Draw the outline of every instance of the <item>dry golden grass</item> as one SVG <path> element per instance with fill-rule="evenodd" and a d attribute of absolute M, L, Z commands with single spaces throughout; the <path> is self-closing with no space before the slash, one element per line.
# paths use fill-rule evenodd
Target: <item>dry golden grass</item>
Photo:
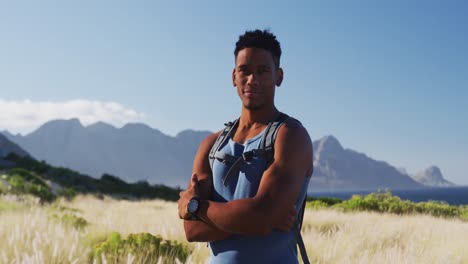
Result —
<path fill-rule="evenodd" d="M 417 215 L 403 216 L 365 212 L 351 213 L 344 213 L 331 210 L 322 210 L 318 211 L 306 211 L 303 230 L 304 238 L 312 263 L 468 263 L 468 223 L 453 219 L 449 220 L 423 215 Z"/>
<path fill-rule="evenodd" d="M 60 201 L 60 205 L 77 209 L 74 213 L 87 220 L 90 224 L 86 228 L 79 230 L 51 219 L 50 215 L 57 210 L 50 206 L 29 205 L 25 207 L 9 205 L 8 208 L 17 208 L 0 211 L 0 263 L 86 263 L 89 250 L 89 241 L 112 231 L 117 231 L 123 235 L 146 232 L 161 236 L 166 239 L 177 240 L 186 243 L 182 223 L 177 216 L 177 204 L 158 200 L 144 201 L 126 201 L 107 198 L 102 200 L 89 196 L 80 196 L 71 202 Z M 424 215 L 402 216 L 362 212 L 354 213 L 343 213 L 331 210 L 308 211 L 305 216 L 303 234 L 309 256 L 312 263 L 468 263 L 468 221 L 440 219 Z M 192 253 L 187 263 L 205 263 L 210 252 L 205 243 L 190 243 Z M 130 255 L 125 263 L 133 263 Z M 0 203 L 4 202 L 5 198 L 0 197 Z M 159 263 L 165 263 L 164 259 L 159 259 Z"/>
<path fill-rule="evenodd" d="M 80 231 L 69 226 L 61 224 L 51 220 L 47 208 L 42 207 L 37 204 L 33 205 L 29 202 L 29 207 L 16 206 L 16 209 L 0 212 L 0 263 L 85 263 L 88 250 L 83 242 L 88 231 L 84 230 Z M 15 201 L 9 201 L 10 205 Z"/>

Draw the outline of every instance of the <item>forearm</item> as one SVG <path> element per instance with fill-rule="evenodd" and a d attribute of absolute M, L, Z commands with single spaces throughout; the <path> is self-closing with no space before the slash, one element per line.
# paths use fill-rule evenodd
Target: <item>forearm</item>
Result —
<path fill-rule="evenodd" d="M 237 234 L 258 235 L 262 235 L 270 233 L 272 229 L 272 213 L 270 209 L 254 198 L 236 200 L 225 203 L 220 203 L 206 200 L 202 201 L 200 210 L 198 216 L 205 222 L 225 232 Z"/>
<path fill-rule="evenodd" d="M 184 227 L 187 241 L 192 242 L 211 242 L 225 239 L 232 235 L 231 233 L 221 230 L 215 227 L 211 226 L 206 223 L 202 221 L 196 221 L 184 220 Z"/>

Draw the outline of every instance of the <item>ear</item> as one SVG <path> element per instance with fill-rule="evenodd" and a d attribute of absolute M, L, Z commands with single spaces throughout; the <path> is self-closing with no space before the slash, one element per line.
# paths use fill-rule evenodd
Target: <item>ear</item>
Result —
<path fill-rule="evenodd" d="M 277 70 L 277 74 L 276 85 L 277 86 L 279 87 L 281 84 L 283 80 L 283 73 L 284 75 L 282 68 L 278 68 Z"/>
<path fill-rule="evenodd" d="M 232 83 L 234 87 L 236 87 L 235 80 L 235 67 L 232 72 Z"/>

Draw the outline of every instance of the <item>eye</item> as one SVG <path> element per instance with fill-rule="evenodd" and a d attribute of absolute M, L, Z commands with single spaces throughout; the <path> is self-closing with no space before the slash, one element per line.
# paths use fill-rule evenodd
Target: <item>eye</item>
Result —
<path fill-rule="evenodd" d="M 244 75 L 248 75 L 250 74 L 248 69 L 244 67 L 239 67 L 237 71 L 240 73 Z"/>
<path fill-rule="evenodd" d="M 270 68 L 268 67 L 259 67 L 257 71 L 259 74 L 269 72 L 270 70 Z"/>

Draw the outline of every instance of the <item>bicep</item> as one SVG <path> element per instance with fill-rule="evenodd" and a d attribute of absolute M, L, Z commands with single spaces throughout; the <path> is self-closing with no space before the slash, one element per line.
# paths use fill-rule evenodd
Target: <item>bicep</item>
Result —
<path fill-rule="evenodd" d="M 304 127 L 281 127 L 275 145 L 275 150 L 274 159 L 272 163 L 264 173 L 261 181 L 257 195 L 264 203 L 273 206 L 279 210 L 283 210 L 294 204 L 300 192 L 306 176 L 310 176 L 312 165 L 312 144 L 309 136 Z"/>

